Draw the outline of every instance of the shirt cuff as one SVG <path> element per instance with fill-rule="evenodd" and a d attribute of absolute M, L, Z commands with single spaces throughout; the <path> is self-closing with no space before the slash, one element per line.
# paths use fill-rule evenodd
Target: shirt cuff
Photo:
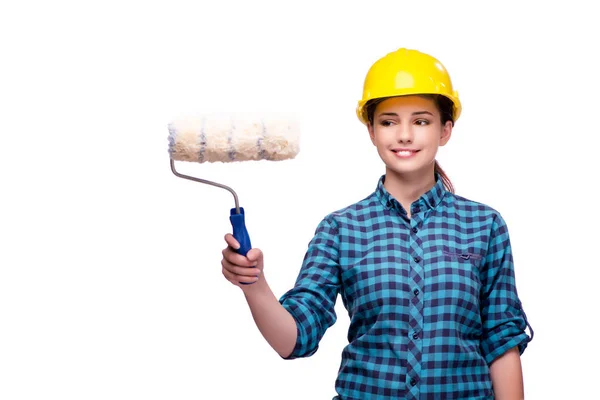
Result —
<path fill-rule="evenodd" d="M 494 345 L 488 345 L 486 351 L 483 351 L 484 356 L 487 363 L 489 366 L 496 359 L 501 356 L 514 347 L 518 347 L 519 352 L 520 356 L 525 350 L 528 344 L 529 340 L 529 336 L 524 332 L 514 336 L 506 337 L 502 340 L 497 341 Z"/>
<path fill-rule="evenodd" d="M 310 356 L 316 352 L 318 348 L 316 348 L 311 351 L 306 351 L 306 340 L 303 334 L 295 312 L 297 310 L 297 306 L 291 305 L 282 301 L 282 305 L 292 316 L 296 324 L 297 336 L 296 342 L 294 347 L 291 353 L 286 357 L 281 357 L 285 360 L 292 360 L 298 358 L 306 357 Z"/>

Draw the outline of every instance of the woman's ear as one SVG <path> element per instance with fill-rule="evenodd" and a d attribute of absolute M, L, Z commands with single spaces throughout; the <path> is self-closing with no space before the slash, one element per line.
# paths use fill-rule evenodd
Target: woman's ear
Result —
<path fill-rule="evenodd" d="M 373 144 L 375 145 L 375 135 L 373 125 L 370 123 L 368 123 L 367 126 L 370 138 Z"/>
<path fill-rule="evenodd" d="M 440 138 L 440 146 L 443 146 L 447 144 L 447 143 L 450 139 L 452 132 L 453 126 L 453 122 L 451 121 L 446 121 L 446 122 L 442 128 L 442 130 Z"/>

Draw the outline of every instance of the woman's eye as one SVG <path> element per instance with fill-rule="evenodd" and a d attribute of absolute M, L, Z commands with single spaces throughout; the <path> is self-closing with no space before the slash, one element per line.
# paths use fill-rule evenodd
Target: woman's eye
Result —
<path fill-rule="evenodd" d="M 393 123 L 392 121 L 388 120 L 383 120 L 385 121 L 381 121 L 380 124 L 381 126 L 388 127 L 392 125 Z"/>
<path fill-rule="evenodd" d="M 429 123 L 429 121 L 421 119 L 414 122 L 417 123 L 415 124 L 422 126 L 428 125 Z"/>

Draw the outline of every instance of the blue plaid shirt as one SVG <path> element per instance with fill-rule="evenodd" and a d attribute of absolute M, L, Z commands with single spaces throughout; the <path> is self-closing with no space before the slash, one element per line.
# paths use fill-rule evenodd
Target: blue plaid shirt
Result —
<path fill-rule="evenodd" d="M 288 359 L 311 356 L 328 328 L 336 322 L 335 303 L 339 293 L 350 316 L 348 344 L 343 351 L 336 387 L 339 400 L 389 399 L 494 399 L 489 367 L 492 361 L 517 345 L 522 354 L 531 338 L 525 333 L 528 323 L 516 290 L 512 255 L 507 227 L 500 214 L 489 206 L 469 200 L 446 191 L 440 178 L 436 175 L 436 185 L 411 205 L 411 219 L 399 202 L 384 189 L 385 175 L 379 181 L 375 192 L 360 202 L 328 215 L 321 221 L 309 246 L 295 286 L 279 299 L 297 322 L 297 344 Z"/>

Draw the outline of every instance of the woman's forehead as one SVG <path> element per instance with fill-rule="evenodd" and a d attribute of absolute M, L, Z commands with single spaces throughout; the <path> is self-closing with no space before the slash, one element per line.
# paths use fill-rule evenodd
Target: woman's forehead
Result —
<path fill-rule="evenodd" d="M 387 99 L 380 103 L 377 107 L 377 113 L 382 112 L 386 110 L 393 109 L 407 109 L 421 108 L 432 112 L 437 111 L 437 107 L 434 99 L 428 96 L 412 95 L 406 96 L 400 96 L 394 97 Z"/>

